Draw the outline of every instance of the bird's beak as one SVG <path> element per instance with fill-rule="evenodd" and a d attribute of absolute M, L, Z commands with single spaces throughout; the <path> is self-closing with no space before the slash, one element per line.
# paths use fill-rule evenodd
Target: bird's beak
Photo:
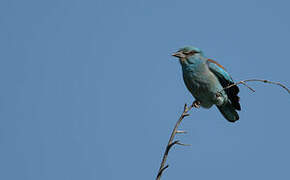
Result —
<path fill-rule="evenodd" d="M 173 53 L 172 56 L 179 58 L 184 58 L 186 56 L 181 52 L 175 52 L 177 53 Z"/>

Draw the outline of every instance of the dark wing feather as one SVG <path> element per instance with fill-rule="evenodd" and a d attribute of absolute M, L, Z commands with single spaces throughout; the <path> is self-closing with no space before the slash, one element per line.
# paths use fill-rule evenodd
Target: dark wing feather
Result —
<path fill-rule="evenodd" d="M 219 81 L 224 88 L 230 85 L 234 84 L 234 82 L 231 77 L 226 71 L 223 66 L 222 66 L 214 60 L 208 59 L 207 61 L 209 68 L 217 77 Z M 229 98 L 231 102 L 231 103 L 236 110 L 241 110 L 241 107 L 239 101 L 240 99 L 238 95 L 239 91 L 238 85 L 237 87 L 236 85 L 229 88 L 225 89 L 225 91 Z"/>

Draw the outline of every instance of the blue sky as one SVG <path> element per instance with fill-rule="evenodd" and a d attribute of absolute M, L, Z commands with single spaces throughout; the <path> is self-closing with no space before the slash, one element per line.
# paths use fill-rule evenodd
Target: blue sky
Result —
<path fill-rule="evenodd" d="M 77 180 L 154 179 L 158 170 L 163 152 L 171 131 L 185 103 L 190 103 L 194 100 L 185 87 L 182 79 L 180 64 L 170 54 L 185 45 L 193 45 L 202 49 L 208 57 L 216 60 L 226 68 L 235 80 L 259 78 L 283 82 L 289 86 L 289 55 L 290 29 L 288 1 L 264 1 L 260 0 L 228 1 L 194 1 L 190 0 L 160 1 L 148 0 L 144 1 L 56 0 L 45 1 L 33 0 L 1 0 L 0 5 L 0 72 L 0 179 L 11 180 Z M 240 88 L 241 105 L 240 121 L 234 124 L 228 123 L 219 113 L 216 108 L 194 110 L 180 127 L 189 133 L 178 137 L 182 142 L 192 144 L 192 147 L 176 147 L 171 151 L 168 161 L 170 165 L 161 179 L 234 179 L 238 180 L 247 179 L 289 179 L 290 146 L 289 141 L 289 94 L 279 87 L 257 83 L 250 83 L 257 90 L 254 94 L 244 87 Z"/>

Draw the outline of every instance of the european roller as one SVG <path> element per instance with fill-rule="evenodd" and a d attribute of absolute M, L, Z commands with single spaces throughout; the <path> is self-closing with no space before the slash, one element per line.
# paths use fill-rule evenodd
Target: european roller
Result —
<path fill-rule="evenodd" d="M 235 83 L 227 71 L 226 73 L 225 68 L 215 61 L 211 59 L 206 58 L 203 52 L 198 48 L 190 46 L 186 46 L 178 51 L 172 55 L 179 58 L 182 69 L 184 82 L 187 88 L 193 96 L 194 96 L 195 100 L 193 104 L 196 107 L 210 108 L 215 104 L 221 113 L 228 121 L 233 122 L 237 121 L 240 118 L 236 110 L 241 110 L 241 107 L 239 103 L 239 96 L 238 98 L 239 89 L 237 86 L 233 86 L 225 90 L 224 88 Z"/>

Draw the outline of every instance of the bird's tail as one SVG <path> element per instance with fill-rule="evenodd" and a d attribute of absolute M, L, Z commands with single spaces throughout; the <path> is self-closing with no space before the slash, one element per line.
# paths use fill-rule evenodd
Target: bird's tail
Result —
<path fill-rule="evenodd" d="M 227 102 L 227 103 L 221 106 L 217 106 L 219 110 L 226 119 L 231 122 L 235 122 L 235 121 L 239 120 L 239 116 L 232 104 L 229 102 Z"/>

